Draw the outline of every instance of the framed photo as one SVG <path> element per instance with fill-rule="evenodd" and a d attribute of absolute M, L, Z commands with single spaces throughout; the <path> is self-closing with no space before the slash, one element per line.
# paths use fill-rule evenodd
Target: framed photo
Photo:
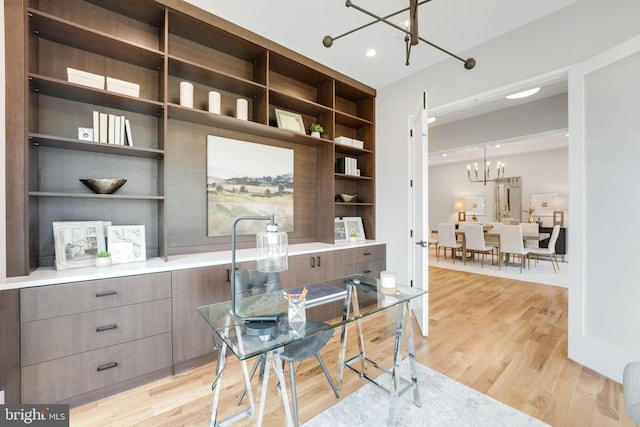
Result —
<path fill-rule="evenodd" d="M 107 240 L 108 250 L 111 254 L 113 263 L 123 263 L 145 261 L 146 257 L 145 225 L 129 225 L 127 226 L 112 226 L 108 227 L 108 236 Z"/>
<path fill-rule="evenodd" d="M 478 215 L 482 216 L 485 215 L 485 196 L 465 196 L 466 204 L 466 215 Z"/>
<path fill-rule="evenodd" d="M 342 217 L 345 225 L 345 229 L 348 241 L 349 240 L 363 241 L 366 240 L 364 229 L 361 217 Z"/>
<path fill-rule="evenodd" d="M 81 267 L 94 266 L 97 253 L 106 250 L 104 234 L 104 227 L 102 221 L 80 221 L 76 222 L 53 222 L 53 228 L 55 255 L 55 269 L 62 270 Z"/>
<path fill-rule="evenodd" d="M 278 109 L 275 109 L 277 124 L 279 128 L 289 130 L 306 134 L 306 132 L 303 121 L 302 116 L 299 114 L 286 111 Z"/>
<path fill-rule="evenodd" d="M 345 223 L 343 218 L 335 218 L 335 243 L 344 242 L 348 242 L 349 238 L 347 234 Z"/>

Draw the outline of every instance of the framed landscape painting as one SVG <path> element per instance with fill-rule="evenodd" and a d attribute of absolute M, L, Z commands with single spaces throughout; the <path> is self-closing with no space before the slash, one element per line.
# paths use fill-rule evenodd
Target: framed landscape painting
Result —
<path fill-rule="evenodd" d="M 206 179 L 207 205 L 207 233 L 208 237 L 230 236 L 234 218 L 241 216 L 275 216 L 279 231 L 290 232 L 294 231 L 294 153 L 292 149 L 283 148 L 209 135 L 207 139 L 207 175 Z M 245 221 L 237 225 L 237 234 L 253 234 L 264 231 L 266 225 L 261 221 Z"/>

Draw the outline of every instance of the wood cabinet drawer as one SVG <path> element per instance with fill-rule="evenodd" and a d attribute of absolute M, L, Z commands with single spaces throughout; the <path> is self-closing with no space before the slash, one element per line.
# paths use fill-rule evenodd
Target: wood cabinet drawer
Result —
<path fill-rule="evenodd" d="M 345 251 L 345 260 L 346 264 L 355 264 L 374 260 L 385 259 L 386 257 L 386 249 L 385 245 L 377 245 L 375 246 L 370 246 L 358 248 L 349 249 Z"/>
<path fill-rule="evenodd" d="M 159 300 L 47 319 L 23 323 L 21 327 L 21 345 L 22 367 L 70 355 L 138 339 L 171 331 L 171 299 Z"/>
<path fill-rule="evenodd" d="M 54 403 L 63 402 L 70 397 L 105 387 L 166 368 L 171 365 L 171 332 L 101 349 L 78 354 L 22 368 L 22 403 Z"/>
<path fill-rule="evenodd" d="M 32 288 L 21 289 L 21 321 L 25 322 L 101 309 L 171 297 L 171 272 L 122 277 Z"/>
<path fill-rule="evenodd" d="M 367 277 L 376 278 L 380 278 L 380 272 L 385 270 L 386 262 L 383 258 L 382 260 L 376 260 L 354 264 L 350 264 L 345 267 L 345 275 L 359 274 Z"/>

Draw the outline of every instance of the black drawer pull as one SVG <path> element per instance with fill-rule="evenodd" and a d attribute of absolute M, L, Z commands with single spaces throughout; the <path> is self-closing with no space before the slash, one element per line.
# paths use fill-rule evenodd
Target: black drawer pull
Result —
<path fill-rule="evenodd" d="M 311 268 L 315 268 L 315 258 L 313 257 L 311 257 Z"/>
<path fill-rule="evenodd" d="M 371 253 L 369 252 L 367 252 L 362 255 L 367 256 L 371 255 Z"/>
<path fill-rule="evenodd" d="M 110 362 L 112 363 L 105 364 L 97 367 L 97 372 L 99 372 L 113 368 L 117 367 L 119 363 L 115 362 Z"/>
<path fill-rule="evenodd" d="M 364 269 L 363 274 L 368 274 L 372 272 L 372 270 L 365 270 Z"/>
<path fill-rule="evenodd" d="M 117 291 L 113 290 L 109 291 L 107 291 L 96 293 L 96 297 L 101 297 L 115 295 L 117 294 Z"/>
<path fill-rule="evenodd" d="M 320 267 L 321 265 L 321 258 L 319 255 L 317 258 L 317 266 Z"/>
<path fill-rule="evenodd" d="M 115 329 L 117 328 L 117 324 L 110 324 L 112 325 L 107 325 L 99 327 L 96 328 L 96 332 L 102 332 Z"/>

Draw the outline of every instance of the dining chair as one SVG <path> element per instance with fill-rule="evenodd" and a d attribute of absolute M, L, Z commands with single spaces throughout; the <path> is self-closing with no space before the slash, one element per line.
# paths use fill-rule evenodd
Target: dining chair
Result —
<path fill-rule="evenodd" d="M 436 254 L 438 250 L 439 241 L 434 230 L 432 230 L 431 233 L 431 235 L 428 241 L 428 245 L 430 246 L 433 245 L 435 246 Z"/>
<path fill-rule="evenodd" d="M 463 246 L 462 243 L 458 242 L 455 232 L 455 225 L 451 223 L 438 223 L 438 234 L 439 246 L 436 253 L 438 262 L 440 249 L 445 248 L 445 260 L 446 258 L 446 249 L 451 249 L 453 262 L 454 264 L 455 262 L 456 251 L 462 251 Z"/>
<path fill-rule="evenodd" d="M 326 345 L 333 335 L 335 329 L 331 328 L 284 346 L 280 354 L 282 361 L 288 363 L 292 399 L 293 413 L 295 426 L 299 426 L 295 376 L 296 370 L 294 364 L 299 361 L 298 370 L 304 360 L 315 357 L 318 361 L 336 398 L 340 398 L 337 389 L 320 354 L 320 350 Z M 279 273 L 266 273 L 251 269 L 243 269 L 236 272 L 236 294 L 239 298 L 282 290 Z M 260 355 L 251 370 L 250 375 L 250 381 L 254 377 L 256 370 L 260 367 L 260 376 L 264 374 L 266 355 Z M 322 328 L 322 323 L 307 321 L 305 325 L 305 332 Z M 238 401 L 239 406 L 247 390 L 243 390 Z"/>
<path fill-rule="evenodd" d="M 494 263 L 494 255 L 497 248 L 494 244 L 488 244 L 485 242 L 483 226 L 480 224 L 470 224 L 465 227 L 464 233 L 465 235 L 465 250 L 471 252 L 475 261 L 475 255 L 481 253 L 482 255 L 481 266 L 483 269 L 485 256 L 490 251 L 492 264 Z M 465 255 L 464 260 L 466 265 L 466 257 Z"/>
<path fill-rule="evenodd" d="M 524 267 L 525 257 L 529 260 L 529 248 L 525 248 L 523 242 L 522 228 L 518 225 L 503 225 L 500 234 L 500 254 L 499 258 L 500 268 L 501 269 L 503 259 L 503 255 L 516 255 L 520 256 L 520 273 L 522 273 L 523 265 Z M 529 263 L 529 269 L 530 267 L 530 261 Z"/>
<path fill-rule="evenodd" d="M 535 255 L 535 263 L 537 266 L 538 260 L 538 256 L 541 255 L 550 257 L 551 263 L 555 273 L 559 270 L 559 266 L 556 255 L 556 251 L 555 249 L 560 230 L 560 225 L 555 225 L 552 230 L 551 236 L 550 236 L 547 248 L 534 247 L 528 246 L 531 255 Z"/>
<path fill-rule="evenodd" d="M 539 234 L 539 223 L 525 223 L 523 222 L 519 224 L 522 229 L 523 235 L 530 234 Z M 530 247 L 539 247 L 539 242 L 536 240 L 525 240 L 524 242 L 525 246 Z"/>

